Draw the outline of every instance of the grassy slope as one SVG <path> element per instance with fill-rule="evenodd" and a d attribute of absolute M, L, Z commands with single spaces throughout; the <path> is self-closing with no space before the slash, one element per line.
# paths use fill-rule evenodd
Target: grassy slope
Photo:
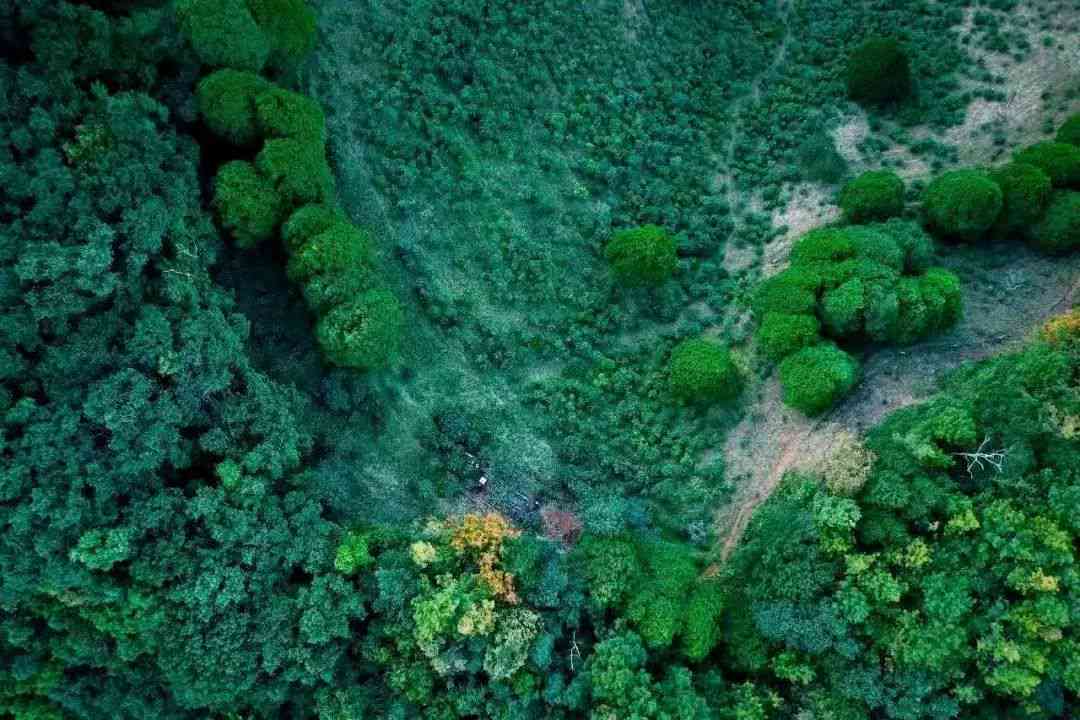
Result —
<path fill-rule="evenodd" d="M 724 447 L 740 411 L 701 412 L 674 407 L 666 398 L 663 369 L 667 351 L 679 338 L 702 331 L 740 343 L 747 335 L 743 302 L 765 260 L 786 257 L 785 225 L 815 224 L 833 188 L 804 181 L 795 148 L 830 128 L 839 131 L 866 115 L 842 99 L 840 71 L 847 46 L 863 34 L 900 27 L 915 47 L 922 98 L 839 146 L 856 169 L 901 156 L 946 166 L 958 158 L 951 147 L 916 143 L 965 123 L 964 107 L 994 97 L 995 82 L 974 62 L 962 77 L 941 71 L 963 57 L 959 39 L 970 20 L 958 3 L 931 3 L 932 12 L 918 12 L 919 3 L 869 2 L 828 12 L 804 2 L 785 3 L 758 14 L 715 4 L 620 2 L 571 3 L 548 0 L 524 18 L 493 13 L 511 3 L 340 2 L 322 8 L 320 52 L 309 84 L 330 110 L 332 152 L 346 209 L 379 233 L 385 260 L 410 308 L 413 329 L 403 371 L 374 379 L 378 438 L 362 447 L 328 430 L 327 457 L 317 474 L 359 515 L 371 512 L 372 501 L 405 515 L 426 512 L 432 503 L 494 505 L 528 522 L 542 503 L 583 507 L 618 494 L 646 499 L 661 526 L 707 542 L 709 512 L 724 501 L 727 475 L 743 488 L 738 502 L 761 492 L 743 473 L 748 464 L 759 467 L 770 451 L 751 441 L 784 438 L 783 419 L 749 393 L 750 413 Z M 598 252 L 611 228 L 650 220 L 680 231 L 684 255 L 677 280 L 657 293 L 613 289 Z M 892 367 L 886 355 L 867 370 Z M 979 325 L 977 313 L 963 327 Z"/>

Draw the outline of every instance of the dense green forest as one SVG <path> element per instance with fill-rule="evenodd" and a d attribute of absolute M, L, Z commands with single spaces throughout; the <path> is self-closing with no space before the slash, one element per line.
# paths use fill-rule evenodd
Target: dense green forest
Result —
<path fill-rule="evenodd" d="M 1080 312 L 1075 306 L 1080 264 L 1080 12 L 1066 0 L 588 0 L 0 0 L 0 720 L 156 718 L 738 720 L 1070 720 L 1080 717 Z M 817 458 L 771 458 L 746 438 L 785 423 L 812 433 L 865 411 L 865 388 L 893 381 L 877 367 L 890 353 L 931 355 L 940 344 L 972 349 L 930 373 Z M 1067 69 L 1034 98 L 1015 99 L 1018 68 L 1059 68 Z M 1014 343 L 971 331 L 1015 303 Z M 754 486 L 747 463 L 776 471 L 776 487 Z M 745 532 L 725 520 L 747 492 Z M 1010 125 L 1009 110 L 1036 119 Z"/>

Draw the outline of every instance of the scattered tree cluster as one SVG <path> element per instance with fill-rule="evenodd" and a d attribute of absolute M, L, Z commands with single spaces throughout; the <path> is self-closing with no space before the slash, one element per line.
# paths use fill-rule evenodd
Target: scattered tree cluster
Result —
<path fill-rule="evenodd" d="M 854 386 L 858 373 L 858 361 L 835 344 L 910 343 L 951 326 L 961 314 L 961 298 L 958 278 L 944 269 L 932 267 L 933 242 L 915 223 L 895 218 L 884 223 L 816 229 L 803 236 L 792 247 L 788 269 L 762 283 L 755 296 L 754 311 L 760 323 L 757 333 L 759 348 L 768 359 L 779 362 L 785 402 L 809 414 L 822 413 Z"/>
<path fill-rule="evenodd" d="M 308 47 L 314 26 L 304 2 L 250 2 L 250 9 L 241 2 L 220 4 L 192 0 L 178 3 L 177 11 L 198 55 L 207 65 L 225 65 L 201 80 L 196 91 L 200 113 L 208 129 L 243 152 L 257 152 L 252 160 L 234 159 L 220 166 L 214 184 L 214 206 L 221 222 L 241 248 L 250 248 L 280 235 L 290 256 L 287 275 L 301 286 L 309 307 L 317 319 L 315 337 L 327 361 L 339 366 L 363 369 L 384 368 L 397 353 L 404 326 L 403 312 L 397 300 L 380 282 L 374 267 L 371 237 L 351 224 L 335 205 L 333 176 L 326 159 L 326 131 L 323 111 L 313 99 L 279 86 L 225 55 L 215 55 L 202 44 L 215 36 L 206 28 L 233 28 L 231 23 L 247 18 L 247 8 L 276 39 L 275 53 L 294 63 Z"/>
<path fill-rule="evenodd" d="M 1051 253 L 1065 253 L 1080 246 L 1080 146 L 1068 141 L 1076 141 L 1077 115 L 1063 123 L 1056 141 L 1041 142 L 1015 152 L 1011 162 L 986 172 L 974 169 L 950 170 L 935 178 L 926 189 L 923 205 L 928 227 L 941 238 L 970 241 L 985 237 L 1020 237 L 1038 249 Z"/>

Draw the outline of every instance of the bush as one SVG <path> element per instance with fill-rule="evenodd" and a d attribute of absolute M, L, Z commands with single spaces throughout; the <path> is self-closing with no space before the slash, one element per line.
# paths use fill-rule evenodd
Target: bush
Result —
<path fill-rule="evenodd" d="M 273 185 L 256 171 L 255 167 L 244 161 L 233 161 L 221 167 L 215 180 L 214 206 L 218 213 L 221 224 L 230 231 L 241 248 L 250 248 L 272 236 L 282 218 L 283 201 Z"/>
<path fill-rule="evenodd" d="M 335 274 L 366 264 L 370 257 L 371 241 L 368 235 L 344 220 L 337 220 L 323 231 L 310 237 L 294 251 L 288 262 L 287 271 L 290 280 L 303 283 L 318 275 Z"/>
<path fill-rule="evenodd" d="M 282 138 L 267 141 L 255 162 L 260 172 L 272 182 L 286 202 L 292 205 L 323 202 L 329 198 L 333 191 L 333 178 L 325 156 L 324 144 L 306 139 Z"/>
<path fill-rule="evenodd" d="M 983 172 L 970 169 L 948 171 L 934 179 L 927 188 L 924 198 L 924 207 L 929 225 L 943 236 L 965 239 L 975 239 L 992 226 L 1001 211 L 1003 201 L 1001 188 Z"/>
<path fill-rule="evenodd" d="M 868 228 L 886 235 L 893 239 L 903 255 L 903 272 L 909 274 L 918 274 L 924 272 L 933 262 L 935 255 L 935 243 L 919 223 L 909 220 L 894 218 L 886 222 L 868 226 Z"/>
<path fill-rule="evenodd" d="M 802 266 L 820 262 L 833 262 L 843 260 L 854 256 L 855 248 L 853 240 L 854 236 L 842 228 L 819 228 L 810 231 L 798 239 L 793 245 L 789 254 L 791 266 Z"/>
<path fill-rule="evenodd" d="M 853 387 L 857 378 L 857 363 L 850 355 L 831 343 L 823 343 L 802 350 L 786 358 L 780 365 L 780 379 L 783 389 L 784 403 L 808 415 L 816 415 L 826 410 Z"/>
<path fill-rule="evenodd" d="M 835 184 L 841 181 L 847 174 L 849 169 L 847 161 L 837 150 L 833 138 L 825 132 L 817 132 L 806 138 L 796 149 L 796 155 L 804 178 L 808 181 L 827 184 Z"/>
<path fill-rule="evenodd" d="M 865 303 L 863 282 L 857 277 L 824 294 L 821 307 L 823 323 L 833 337 L 845 337 L 858 334 L 862 330 L 864 319 Z"/>
<path fill-rule="evenodd" d="M 1080 246 L 1080 192 L 1060 190 L 1053 193 L 1044 216 L 1036 227 L 1032 236 L 1032 243 L 1041 250 L 1054 253 L 1067 252 Z"/>
<path fill-rule="evenodd" d="M 791 314 L 771 312 L 764 316 L 757 334 L 760 350 L 770 360 L 776 362 L 793 353 L 817 343 L 820 339 L 820 323 L 813 314 Z"/>
<path fill-rule="evenodd" d="M 628 286 L 659 285 L 671 277 L 677 265 L 676 248 L 676 241 L 666 230 L 654 225 L 646 225 L 641 227 L 616 232 L 606 246 L 605 255 L 619 281 Z"/>
<path fill-rule="evenodd" d="M 1056 188 L 1071 188 L 1080 187 L 1080 147 L 1067 143 L 1047 141 L 1035 144 L 1018 152 L 1013 156 L 1015 161 L 1036 166 L 1045 172 L 1050 178 L 1052 185 Z"/>
<path fill-rule="evenodd" d="M 816 291 L 821 285 L 821 277 L 818 273 L 797 267 L 792 267 L 762 282 L 756 291 L 753 303 L 754 314 L 759 320 L 769 313 L 779 313 L 795 315 L 802 314 L 814 314 L 817 300 Z"/>
<path fill-rule="evenodd" d="M 344 221 L 344 216 L 338 211 L 325 205 L 312 204 L 304 206 L 292 213 L 282 228 L 282 235 L 287 251 L 291 254 L 297 250 L 309 239 L 327 230 L 337 222 Z"/>
<path fill-rule="evenodd" d="M 307 96 L 280 88 L 274 88 L 262 93 L 254 100 L 255 112 L 259 127 L 265 137 L 302 139 L 323 146 L 326 138 L 325 125 L 325 116 L 319 104 Z"/>
<path fill-rule="evenodd" d="M 849 97 L 858 102 L 866 104 L 880 104 L 903 99 L 911 92 L 911 76 L 910 65 L 907 55 L 897 40 L 892 38 L 874 38 L 866 41 L 856 48 L 849 57 L 847 71 L 847 86 Z"/>
<path fill-rule="evenodd" d="M 1080 147 L 1080 112 L 1070 116 L 1059 129 L 1056 138 L 1057 142 L 1064 143 Z"/>
<path fill-rule="evenodd" d="M 316 16 L 303 0 L 247 0 L 247 5 L 252 15 L 268 41 L 270 49 L 270 63 L 278 68 L 287 69 L 292 67 L 314 48 L 316 36 Z"/>
<path fill-rule="evenodd" d="M 208 128 L 218 136 L 236 145 L 251 145 L 261 138 L 255 112 L 255 98 L 271 87 L 271 83 L 254 73 L 223 68 L 207 76 L 197 86 L 197 97 L 200 111 Z"/>
<path fill-rule="evenodd" d="M 683 341 L 673 350 L 670 361 L 670 378 L 672 393 L 682 400 L 696 402 L 710 402 L 734 397 L 738 392 L 741 384 L 738 372 L 731 358 L 729 350 L 716 342 L 702 338 Z"/>
<path fill-rule="evenodd" d="M 952 272 L 939 268 L 933 268 L 919 278 L 902 278 L 897 287 L 898 308 L 896 322 L 892 340 L 899 344 L 908 344 L 945 329 L 959 319 L 962 311 L 962 297 L 959 279 Z"/>
<path fill-rule="evenodd" d="M 884 220 L 902 214 L 904 207 L 904 184 L 898 175 L 890 171 L 883 170 L 863 173 L 844 187 L 839 196 L 839 204 L 847 221 L 854 223 L 863 223 L 874 220 Z"/>
<path fill-rule="evenodd" d="M 1046 209 L 1052 190 L 1051 180 L 1047 174 L 1034 165 L 1018 162 L 1014 162 L 990 171 L 990 178 L 1002 189 L 1003 207 L 995 227 L 1002 233 L 1017 232 L 1029 233 Z"/>
<path fill-rule="evenodd" d="M 334 307 L 318 321 L 315 331 L 317 341 L 324 356 L 330 362 L 339 366 L 360 369 L 375 369 L 384 367 L 397 355 L 404 327 L 404 315 L 400 305 L 392 293 L 382 289 L 374 289 L 365 292 L 351 301 Z"/>
<path fill-rule="evenodd" d="M 176 15 L 180 28 L 188 37 L 196 54 L 205 65 L 257 72 L 262 70 L 270 54 L 270 44 L 246 6 L 244 0 L 177 0 L 175 5 Z"/>

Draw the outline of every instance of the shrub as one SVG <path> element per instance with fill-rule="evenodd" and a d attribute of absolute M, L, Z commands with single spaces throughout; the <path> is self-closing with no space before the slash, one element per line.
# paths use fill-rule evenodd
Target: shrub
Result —
<path fill-rule="evenodd" d="M 821 285 L 821 276 L 815 272 L 797 267 L 792 267 L 766 280 L 758 286 L 753 303 L 753 310 L 756 317 L 761 320 L 767 313 L 802 314 L 813 314 L 817 303 L 816 292 Z"/>
<path fill-rule="evenodd" d="M 939 332 L 948 328 L 961 318 L 963 305 L 960 279 L 953 273 L 942 268 L 931 268 L 919 278 L 919 286 L 924 304 L 928 307 L 929 321 L 928 333 Z"/>
<path fill-rule="evenodd" d="M 1057 142 L 1064 143 L 1080 147 L 1080 112 L 1070 116 L 1059 129 L 1056 138 Z"/>
<path fill-rule="evenodd" d="M 820 323 L 813 314 L 793 314 L 770 312 L 764 316 L 757 334 L 757 338 L 762 352 L 769 360 L 776 362 L 801 349 L 817 343 L 820 339 Z"/>
<path fill-rule="evenodd" d="M 847 86 L 849 97 L 858 102 L 868 104 L 879 104 L 903 99 L 911 92 L 911 76 L 910 65 L 907 55 L 897 40 L 892 38 L 872 38 L 859 45 L 849 57 L 847 71 Z"/>
<path fill-rule="evenodd" d="M 853 387 L 857 378 L 857 363 L 850 355 L 831 343 L 824 343 L 803 349 L 785 359 L 780 365 L 780 379 L 783 389 L 784 403 L 808 415 L 816 415 L 826 410 Z"/>
<path fill-rule="evenodd" d="M 893 237 L 870 227 L 851 227 L 845 229 L 854 249 L 854 256 L 857 260 L 858 276 L 867 279 L 881 274 L 890 275 L 901 272 L 905 266 L 905 253 Z"/>
<path fill-rule="evenodd" d="M 272 182 L 286 202 L 292 205 L 322 202 L 330 197 L 333 191 L 333 178 L 326 160 L 324 145 L 311 140 L 290 138 L 268 140 L 254 162 L 260 172 Z"/>
<path fill-rule="evenodd" d="M 732 398 L 738 393 L 740 386 L 739 374 L 731 358 L 729 350 L 716 342 L 702 338 L 685 340 L 673 350 L 670 361 L 670 381 L 673 394 L 684 401 L 707 402 Z"/>
<path fill-rule="evenodd" d="M 343 215 L 338 211 L 325 205 L 314 204 L 304 206 L 292 213 L 282 228 L 282 235 L 286 248 L 290 254 L 296 251 L 309 239 L 327 230 L 336 223 L 344 220 Z"/>
<path fill-rule="evenodd" d="M 382 289 L 374 289 L 365 292 L 351 301 L 334 307 L 318 321 L 315 331 L 317 341 L 324 356 L 328 361 L 338 366 L 361 369 L 376 369 L 386 366 L 398 351 L 404 327 L 404 315 L 400 305 L 392 293 Z"/>
<path fill-rule="evenodd" d="M 233 161 L 221 167 L 215 180 L 214 206 L 218 213 L 221 224 L 230 231 L 241 248 L 250 248 L 272 236 L 281 220 L 283 204 L 282 199 L 273 185 L 256 171 L 255 167 L 244 161 Z"/>
<path fill-rule="evenodd" d="M 864 289 L 863 282 L 857 277 L 824 294 L 821 307 L 823 324 L 834 337 L 844 337 L 854 335 L 862 331 L 865 307 Z"/>
<path fill-rule="evenodd" d="M 903 272 L 910 274 L 918 274 L 923 272 L 932 264 L 935 254 L 935 247 L 933 239 L 926 232 L 919 223 L 909 220 L 894 218 L 886 222 L 868 226 L 868 228 L 889 236 L 897 245 L 903 256 Z"/>
<path fill-rule="evenodd" d="M 984 233 L 996 220 L 1001 210 L 1003 201 L 1001 188 L 983 172 L 970 169 L 948 171 L 934 179 L 927 188 L 924 198 L 924 207 L 929 225 L 941 235 L 963 239 L 974 239 Z"/>
<path fill-rule="evenodd" d="M 1044 171 L 1050 178 L 1052 184 L 1055 188 L 1080 187 L 1080 147 L 1067 143 L 1047 141 L 1035 144 L 1018 152 L 1014 156 L 1014 161 L 1033 165 Z"/>
<path fill-rule="evenodd" d="M 325 117 L 321 107 L 316 101 L 304 95 L 281 88 L 272 88 L 258 95 L 254 101 L 256 118 L 264 136 L 278 138 L 296 138 L 310 141 L 321 146 L 325 143 Z"/>
<path fill-rule="evenodd" d="M 810 231 L 798 239 L 793 245 L 789 255 L 791 266 L 797 266 L 820 262 L 832 262 L 846 259 L 855 255 L 855 249 L 852 235 L 842 228 L 819 228 Z"/>
<path fill-rule="evenodd" d="M 368 235 L 344 220 L 337 220 L 323 231 L 309 238 L 294 251 L 288 262 L 287 271 L 290 280 L 302 283 L 317 275 L 334 274 L 365 264 L 370 256 L 371 241 Z"/>
<path fill-rule="evenodd" d="M 371 265 L 366 262 L 361 262 L 337 272 L 314 275 L 301 285 L 301 290 L 308 307 L 317 315 L 321 315 L 342 304 L 348 303 L 376 285 L 375 273 Z"/>
<path fill-rule="evenodd" d="M 250 145 L 260 138 L 260 128 L 256 121 L 255 98 L 272 86 L 269 82 L 254 73 L 223 68 L 207 76 L 197 85 L 197 97 L 200 111 L 208 128 L 217 135 L 236 145 Z"/>
<path fill-rule="evenodd" d="M 270 63 L 276 67 L 286 69 L 293 66 L 313 49 L 315 43 L 316 17 L 304 0 L 247 0 L 247 5 L 252 15 L 268 41 L 270 50 Z"/>
<path fill-rule="evenodd" d="M 1029 232 L 1042 215 L 1049 201 L 1052 190 L 1051 180 L 1047 174 L 1034 165 L 1018 162 L 1014 162 L 990 171 L 990 177 L 1002 190 L 1003 208 L 995 227 L 1003 233 L 1020 231 L 1025 233 Z"/>
<path fill-rule="evenodd" d="M 1044 216 L 1036 227 L 1032 236 L 1032 243 L 1041 250 L 1054 253 L 1065 252 L 1080 247 L 1080 192 L 1059 190 L 1053 193 Z"/>
<path fill-rule="evenodd" d="M 873 220 L 884 220 L 902 214 L 904 207 L 904 183 L 894 172 L 883 170 L 863 173 L 845 186 L 839 195 L 839 204 L 847 221 L 854 223 L 863 223 Z"/>
<path fill-rule="evenodd" d="M 270 44 L 246 6 L 243 0 L 177 0 L 175 5 L 176 15 L 180 28 L 188 37 L 196 54 L 205 65 L 257 72 L 263 68 L 270 53 Z"/>
<path fill-rule="evenodd" d="M 676 248 L 676 241 L 666 230 L 654 225 L 646 225 L 641 227 L 619 231 L 614 234 L 605 249 L 605 255 L 619 281 L 628 286 L 659 285 L 671 277 L 677 265 Z"/>
<path fill-rule="evenodd" d="M 848 172 L 848 164 L 846 160 L 837 150 L 833 138 L 825 132 L 817 132 L 806 138 L 796 149 L 796 155 L 804 178 L 809 181 L 827 184 L 834 184 L 840 182 Z"/>

